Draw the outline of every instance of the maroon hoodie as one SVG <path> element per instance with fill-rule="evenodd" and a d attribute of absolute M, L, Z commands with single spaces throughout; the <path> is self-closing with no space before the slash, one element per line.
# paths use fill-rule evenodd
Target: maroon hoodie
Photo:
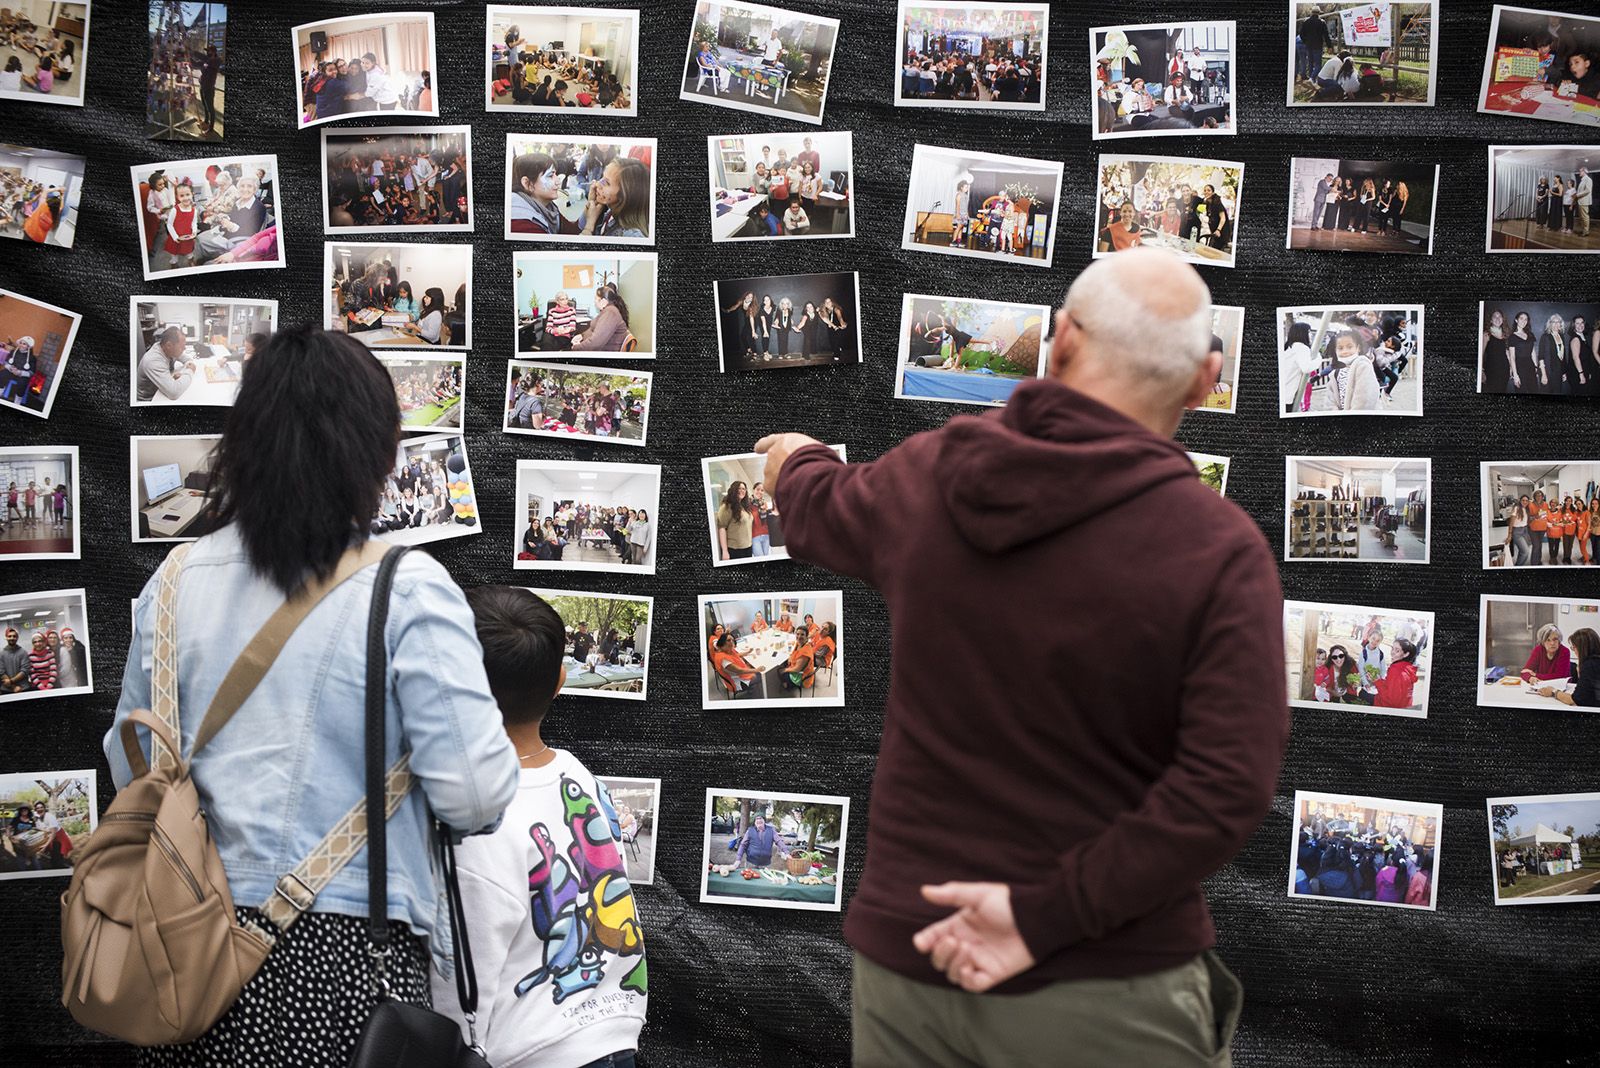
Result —
<path fill-rule="evenodd" d="M 1245 512 L 1204 487 L 1180 445 L 1053 380 L 1021 384 L 1005 409 L 917 435 L 871 464 L 846 465 L 824 446 L 800 449 L 785 464 L 776 488 L 790 555 L 874 584 L 887 602 L 892 630 L 891 681 L 871 802 L 865 871 L 846 918 L 845 936 L 866 957 L 909 978 L 945 983 L 911 942 L 915 931 L 949 913 L 921 899 L 919 886 L 954 880 L 1007 882 L 1019 929 L 1039 964 L 997 990 L 1016 994 L 1058 979 L 1132 976 L 1179 965 L 1215 943 L 1215 934 L 1200 884 L 1238 851 L 1268 810 L 1289 730 L 1277 561 Z"/>

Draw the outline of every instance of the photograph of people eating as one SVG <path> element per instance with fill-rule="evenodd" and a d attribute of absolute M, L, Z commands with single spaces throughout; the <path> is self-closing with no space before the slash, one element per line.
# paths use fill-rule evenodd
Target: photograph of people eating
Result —
<path fill-rule="evenodd" d="M 1233 93 L 1235 23 L 1226 21 L 1179 24 L 1118 27 L 1091 30 L 1096 110 L 1095 138 L 1181 134 L 1234 134 Z"/>
<path fill-rule="evenodd" d="M 202 270 L 284 266 L 283 247 L 279 235 L 279 206 L 276 200 L 277 161 L 275 155 L 178 161 L 132 168 L 140 236 L 145 257 L 145 279 Z"/>
<path fill-rule="evenodd" d="M 1600 461 L 1483 462 L 1482 466 L 1483 567 L 1587 566 L 1600 563 Z"/>
<path fill-rule="evenodd" d="M 778 797 L 769 791 L 708 788 L 700 902 L 839 912 L 844 884 L 849 797 L 790 793 Z"/>
<path fill-rule="evenodd" d="M 1355 711 L 1423 718 L 1427 715 L 1434 615 L 1423 611 L 1402 612 L 1358 606 L 1287 601 L 1284 612 L 1288 691 L 1291 707 L 1312 709 L 1330 705 L 1348 705 Z"/>
<path fill-rule="evenodd" d="M 852 193 L 852 133 L 820 131 L 806 134 L 785 133 L 708 138 L 712 241 L 725 241 L 789 237 L 847 237 L 855 235 Z"/>
<path fill-rule="evenodd" d="M 895 103 L 899 106 L 964 106 L 987 110 L 1043 110 L 1049 5 L 970 3 L 934 7 L 910 0 L 901 0 L 899 7 L 900 76 Z"/>
<path fill-rule="evenodd" d="M 733 701 L 756 707 L 790 707 L 811 703 L 842 707 L 844 696 L 841 592 L 823 592 L 734 594 L 701 597 L 703 709 L 714 709 Z"/>
<path fill-rule="evenodd" d="M 640 700 L 647 698 L 648 672 L 648 646 L 653 599 L 646 597 L 615 594 L 585 593 L 536 588 L 531 591 L 542 598 L 560 617 L 566 634 L 563 655 L 565 678 L 559 693 Z"/>
<path fill-rule="evenodd" d="M 652 164 L 657 142 L 652 138 L 553 141 L 538 135 L 511 134 L 507 136 L 508 162 L 505 238 L 516 240 L 545 240 L 653 244 L 654 178 Z"/>
<path fill-rule="evenodd" d="M 325 129 L 322 133 L 325 233 L 423 229 L 450 231 L 471 229 L 470 126 L 449 127 L 375 127 L 354 131 Z"/>
<path fill-rule="evenodd" d="M 461 429 L 465 370 L 465 356 L 405 356 L 380 354 L 378 358 L 393 379 L 401 416 L 402 429 L 407 431 Z"/>
<path fill-rule="evenodd" d="M 423 346 L 451 349 L 470 349 L 472 245 L 465 244 L 397 244 L 329 243 L 325 245 L 326 312 L 329 330 L 345 331 L 368 348 Z"/>
<path fill-rule="evenodd" d="M 1553 597 L 1481 595 L 1480 612 L 1479 707 L 1600 710 L 1600 601 Z"/>
<path fill-rule="evenodd" d="M 1176 157 L 1101 155 L 1099 164 L 1098 209 L 1094 255 L 1098 257 L 1142 246 L 1167 248 L 1194 264 L 1233 267 L 1243 172 L 1243 164 Z"/>
<path fill-rule="evenodd" d="M 639 11 L 558 7 L 491 6 L 488 10 L 489 76 L 486 105 L 488 110 L 527 111 L 570 107 L 607 111 L 619 115 L 636 115 L 636 65 Z"/>

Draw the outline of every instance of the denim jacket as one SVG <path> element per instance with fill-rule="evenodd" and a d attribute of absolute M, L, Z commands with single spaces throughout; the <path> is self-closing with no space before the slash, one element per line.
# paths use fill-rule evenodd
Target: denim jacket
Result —
<path fill-rule="evenodd" d="M 237 906 L 260 906 L 272 895 L 277 878 L 295 867 L 364 793 L 364 702 L 366 626 L 376 568 L 369 566 L 335 589 L 304 619 L 258 687 L 194 761 L 192 775 Z M 449 954 L 449 931 L 431 845 L 429 810 L 448 826 L 470 833 L 491 826 L 516 795 L 520 767 L 489 688 L 470 610 L 461 591 L 436 560 L 412 551 L 397 569 L 386 630 L 389 655 L 385 765 L 409 750 L 417 784 L 387 824 L 388 916 L 429 939 L 436 957 Z M 238 654 L 285 598 L 278 589 L 253 571 L 236 532 L 230 526 L 195 543 L 182 570 L 177 600 L 178 692 L 183 748 L 187 754 L 205 710 Z M 120 739 L 120 724 L 132 709 L 149 706 L 156 590 L 153 576 L 135 604 L 134 627 L 117 714 L 103 744 L 118 789 L 132 778 Z M 312 911 L 367 916 L 366 852 L 358 854 L 318 896 Z M 148 732 L 137 732 L 148 757 Z"/>

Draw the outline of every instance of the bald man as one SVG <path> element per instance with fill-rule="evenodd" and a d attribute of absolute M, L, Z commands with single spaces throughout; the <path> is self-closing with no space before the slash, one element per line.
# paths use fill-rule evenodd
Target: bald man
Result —
<path fill-rule="evenodd" d="M 191 385 L 194 373 L 194 364 L 183 359 L 187 343 L 184 331 L 176 326 L 168 326 L 138 362 L 136 388 L 138 400 L 142 403 L 153 402 L 158 392 L 172 401 L 178 399 Z"/>
<path fill-rule="evenodd" d="M 893 657 L 863 874 L 844 927 L 853 948 L 855 1065 L 1226 1065 L 1243 991 L 1221 962 L 1200 882 L 1232 859 L 1269 809 L 1288 730 L 1281 599 L 1275 555 L 1246 513 L 1204 487 L 1174 433 L 1186 409 L 1201 406 L 1217 379 L 1221 355 L 1211 349 L 1210 294 L 1197 273 L 1169 252 L 1138 247 L 1094 263 L 1075 281 L 1056 320 L 1047 378 L 1019 385 L 1006 408 L 912 437 L 871 464 L 848 464 L 804 434 L 773 435 L 757 443 L 782 512 L 790 555 L 872 583 L 889 606 Z M 996 616 L 1013 622 L 1004 656 L 980 640 L 951 641 Z"/>

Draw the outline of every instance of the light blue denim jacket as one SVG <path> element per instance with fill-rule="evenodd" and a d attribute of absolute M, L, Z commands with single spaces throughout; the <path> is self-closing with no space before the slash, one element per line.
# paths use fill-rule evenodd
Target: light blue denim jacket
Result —
<path fill-rule="evenodd" d="M 366 627 L 376 567 L 368 567 L 343 583 L 305 618 L 259 686 L 195 761 L 191 772 L 237 906 L 261 906 L 273 892 L 277 878 L 295 867 L 350 807 L 364 797 L 364 702 Z M 388 916 L 429 938 L 436 958 L 449 953 L 448 925 L 430 842 L 429 809 L 448 826 L 470 833 L 493 825 L 516 795 L 520 767 L 488 685 L 470 608 L 442 564 L 415 550 L 397 568 L 387 627 L 389 658 L 385 765 L 409 750 L 417 784 L 388 823 Z M 187 753 L 209 703 L 238 654 L 285 597 L 251 569 L 240 538 L 229 526 L 196 542 L 182 571 L 176 607 L 181 743 Z M 132 709 L 149 706 L 156 580 L 152 577 L 136 603 L 133 635 L 115 720 L 103 744 L 118 789 L 132 777 L 120 739 L 120 724 Z M 317 897 L 313 911 L 367 916 L 366 852 L 357 855 Z M 148 732 L 138 731 L 148 757 Z"/>

